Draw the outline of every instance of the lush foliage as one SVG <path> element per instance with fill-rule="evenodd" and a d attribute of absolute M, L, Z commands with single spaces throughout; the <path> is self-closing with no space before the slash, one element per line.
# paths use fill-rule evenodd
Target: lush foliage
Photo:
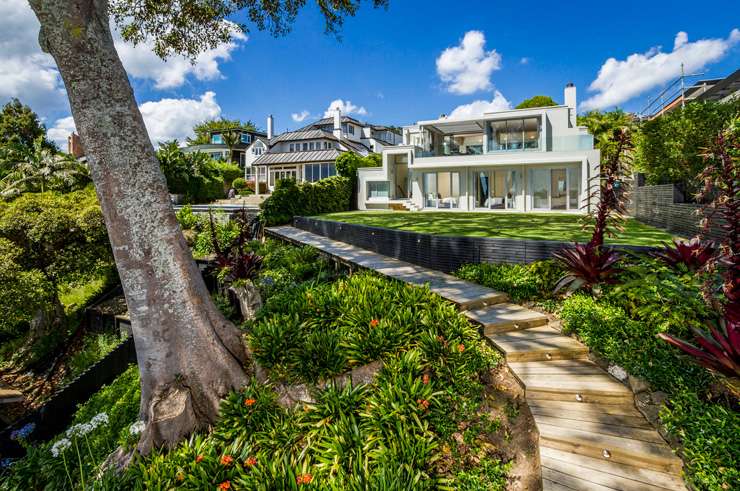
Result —
<path fill-rule="evenodd" d="M 208 202 L 225 197 L 225 188 L 243 173 L 238 166 L 229 163 L 213 161 L 207 154 L 199 152 L 185 153 L 176 141 L 162 143 L 158 150 L 157 155 L 171 194 L 184 194 L 186 202 L 195 203 Z"/>
<path fill-rule="evenodd" d="M 637 166 L 640 171 L 645 173 L 647 182 L 651 184 L 681 183 L 688 194 L 694 192 L 703 183 L 695 178 L 704 170 L 704 160 L 702 156 L 704 149 L 710 146 L 716 135 L 734 119 L 740 111 L 740 99 L 728 103 L 708 102 L 690 102 L 682 109 L 677 109 L 661 116 L 643 123 L 637 154 Z"/>
<path fill-rule="evenodd" d="M 307 182 L 297 184 L 292 180 L 278 180 L 272 194 L 260 205 L 262 210 L 261 214 L 263 223 L 267 226 L 286 224 L 291 222 L 294 216 L 308 216 L 349 210 L 352 191 L 351 180 L 345 177 L 333 176 L 313 183 Z"/>
<path fill-rule="evenodd" d="M 538 261 L 528 264 L 501 264 L 491 263 L 463 265 L 454 275 L 466 280 L 480 284 L 508 294 L 511 299 L 516 302 L 531 301 L 538 301 L 551 298 L 554 289 L 558 279 L 562 276 L 562 269 L 555 261 L 548 260 L 544 261 Z"/>
<path fill-rule="evenodd" d="M 661 260 L 670 266 L 676 268 L 684 267 L 692 271 L 698 271 L 705 267 L 705 266 L 716 253 L 716 245 L 710 241 L 702 241 L 698 236 L 690 240 L 684 240 L 674 239 L 673 246 L 665 245 L 662 250 L 654 252 L 652 255 Z"/>
<path fill-rule="evenodd" d="M 262 266 L 263 258 L 254 252 L 246 250 L 247 243 L 256 237 L 255 231 L 259 224 L 257 218 L 251 218 L 243 208 L 233 220 L 238 232 L 234 241 L 225 247 L 221 246 L 217 230 L 214 221 L 212 212 L 209 212 L 210 231 L 212 247 L 215 253 L 215 266 L 218 271 L 218 277 L 224 284 L 228 285 L 243 281 L 250 281 L 256 278 L 258 272 Z"/>
<path fill-rule="evenodd" d="M 238 119 L 231 120 L 224 118 L 207 120 L 197 124 L 193 127 L 194 138 L 187 138 L 187 144 L 191 145 L 210 144 L 210 132 L 215 131 L 223 131 L 236 129 L 240 129 L 248 131 L 257 131 L 257 128 L 252 121 L 243 122 Z"/>
<path fill-rule="evenodd" d="M 533 96 L 533 97 L 526 99 L 517 105 L 515 109 L 535 108 L 553 106 L 559 105 L 550 96 L 538 95 Z"/>
<path fill-rule="evenodd" d="M 621 270 L 616 266 L 621 257 L 620 253 L 615 250 L 592 246 L 588 244 L 576 244 L 571 248 L 563 249 L 553 253 L 553 257 L 558 260 L 561 265 L 567 272 L 555 286 L 555 292 L 565 289 L 571 293 L 582 288 L 590 290 L 600 284 L 616 282 L 616 276 Z"/>
<path fill-rule="evenodd" d="M 340 176 L 355 179 L 357 178 L 357 169 L 364 167 L 378 167 L 382 165 L 382 156 L 379 154 L 370 154 L 367 156 L 363 157 L 353 152 L 344 152 L 337 158 L 335 163 L 337 174 Z"/>
<path fill-rule="evenodd" d="M 620 109 L 604 112 L 593 110 L 577 117 L 577 124 L 580 126 L 585 126 L 594 137 L 594 143 L 597 148 L 602 148 L 602 146 L 606 146 L 616 130 L 626 129 L 633 134 L 638 134 L 638 126 L 632 114 L 626 113 Z"/>
<path fill-rule="evenodd" d="M 186 205 L 181 208 L 176 214 L 177 219 L 188 243 L 192 248 L 193 256 L 198 257 L 204 257 L 216 253 L 213 237 L 215 233 L 218 245 L 222 249 L 229 249 L 239 235 L 239 229 L 236 222 L 228 219 L 222 211 L 210 211 L 209 215 L 197 214 L 193 212 L 191 207 Z"/>
<path fill-rule="evenodd" d="M 13 99 L 4 105 L 0 113 L 0 180 L 12 169 L 12 164 L 20 160 L 20 156 L 30 151 L 33 147 L 36 140 L 42 138 L 43 146 L 51 150 L 56 150 L 55 144 L 45 139 L 46 129 L 39 119 L 36 113 L 28 106 L 23 104 L 17 99 Z"/>
<path fill-rule="evenodd" d="M 67 364 L 69 369 L 66 378 L 68 380 L 72 380 L 88 368 L 103 358 L 121 343 L 121 339 L 117 333 L 103 332 L 100 333 L 92 332 L 87 334 L 83 337 L 81 349 L 72 355 Z"/>
<path fill-rule="evenodd" d="M 0 476 L 0 490 L 32 489 L 55 490 L 79 489 L 84 481 L 91 486 L 97 480 L 101 489 L 112 489 L 117 486 L 112 475 L 106 475 L 101 479 L 98 473 L 99 466 L 119 444 L 128 445 L 132 439 L 130 428 L 138 416 L 140 394 L 138 369 L 133 365 L 112 383 L 95 394 L 76 411 L 70 428 L 47 443 L 34 445 L 26 443 L 28 452 L 26 457 L 16 462 Z M 71 487 L 70 481 L 76 484 Z M 105 417 L 97 416 L 104 413 Z"/>

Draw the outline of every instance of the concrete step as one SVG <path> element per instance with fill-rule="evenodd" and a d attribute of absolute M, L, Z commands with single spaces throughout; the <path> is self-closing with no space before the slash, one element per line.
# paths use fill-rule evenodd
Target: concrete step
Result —
<path fill-rule="evenodd" d="M 589 426 L 582 422 L 575 423 L 571 420 L 564 420 L 555 425 L 544 422 L 535 418 L 540 435 L 540 442 L 541 446 L 553 448 L 564 452 L 582 455 L 596 459 L 644 468 L 666 473 L 680 473 L 683 464 L 666 443 L 654 441 L 652 437 L 646 439 L 646 431 L 627 427 L 609 428 L 597 424 Z M 613 433 L 619 433 L 623 436 L 617 436 Z"/>
<path fill-rule="evenodd" d="M 501 303 L 494 305 L 466 311 L 465 314 L 469 319 L 483 326 L 484 333 L 485 335 L 526 329 L 547 324 L 548 320 L 546 315 L 516 304 L 508 303 Z"/>
<path fill-rule="evenodd" d="M 604 486 L 609 489 L 629 491 L 657 491 L 661 490 L 678 491 L 685 491 L 686 487 L 680 477 L 676 475 L 608 461 L 562 451 L 547 447 L 541 447 L 540 452 L 542 468 L 549 470 L 545 473 L 555 483 L 570 489 L 592 490 L 594 486 Z"/>
<path fill-rule="evenodd" d="M 510 332 L 486 336 L 495 346 L 505 354 L 507 363 L 515 362 L 584 359 L 588 356 L 588 348 L 571 337 L 560 335 L 548 336 L 532 339 L 528 339 L 517 336 L 512 336 Z"/>

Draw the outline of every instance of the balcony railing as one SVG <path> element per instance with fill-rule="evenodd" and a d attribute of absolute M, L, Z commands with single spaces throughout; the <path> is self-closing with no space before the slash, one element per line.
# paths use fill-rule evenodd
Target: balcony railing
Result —
<path fill-rule="evenodd" d="M 551 151 L 568 151 L 589 150 L 593 150 L 594 148 L 593 136 L 589 134 L 585 134 L 581 135 L 559 136 L 552 137 Z"/>

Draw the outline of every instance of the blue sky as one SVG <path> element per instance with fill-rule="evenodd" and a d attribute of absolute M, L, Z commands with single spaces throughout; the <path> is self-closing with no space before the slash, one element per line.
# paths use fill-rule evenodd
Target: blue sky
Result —
<path fill-rule="evenodd" d="M 355 18 L 346 19 L 341 40 L 323 34 L 323 21 L 316 7 L 306 7 L 290 34 L 279 39 L 253 29 L 246 39 L 238 39 L 193 68 L 173 62 L 160 66 L 139 48 L 121 54 L 140 103 L 151 133 L 160 136 L 182 136 L 184 117 L 167 123 L 165 114 L 177 114 L 177 108 L 190 108 L 190 115 L 251 119 L 264 128 L 266 115 L 274 114 L 277 132 L 295 128 L 323 114 L 336 99 L 357 117 L 379 123 L 403 125 L 449 113 L 461 106 L 456 115 L 515 104 L 532 95 L 543 94 L 562 102 L 562 86 L 571 81 L 577 85 L 580 109 L 621 107 L 632 111 L 640 110 L 649 96 L 658 92 L 665 81 L 674 78 L 682 61 L 706 72 L 705 78 L 725 76 L 740 67 L 740 30 L 740 2 L 704 2 L 705 8 L 688 1 L 569 2 L 563 7 L 552 2 L 438 1 L 419 2 L 392 0 L 388 9 L 374 9 L 366 1 Z M 0 69 L 0 102 L 14 95 L 30 102 L 50 128 L 69 129 L 71 120 L 62 89 L 48 82 L 52 96 L 45 96 L 44 88 L 10 78 Z M 34 23 L 33 17 L 0 13 L 0 23 Z M 0 25 L 0 47 L 13 32 Z M 54 66 L 42 65 L 40 74 L 51 78 Z M 18 9 L 28 7 L 20 0 L 9 0 Z M 290 115 L 308 114 L 302 123 L 294 120 Z M 39 56 L 27 49 L 18 56 Z M 593 83 L 599 90 L 587 90 Z"/>

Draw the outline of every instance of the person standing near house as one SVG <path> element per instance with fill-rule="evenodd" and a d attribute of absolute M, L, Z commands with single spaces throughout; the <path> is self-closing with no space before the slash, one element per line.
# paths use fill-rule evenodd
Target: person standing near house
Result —
<path fill-rule="evenodd" d="M 228 192 L 228 199 L 234 199 L 236 196 L 236 192 L 234 188 L 232 187 L 231 187 Z"/>

